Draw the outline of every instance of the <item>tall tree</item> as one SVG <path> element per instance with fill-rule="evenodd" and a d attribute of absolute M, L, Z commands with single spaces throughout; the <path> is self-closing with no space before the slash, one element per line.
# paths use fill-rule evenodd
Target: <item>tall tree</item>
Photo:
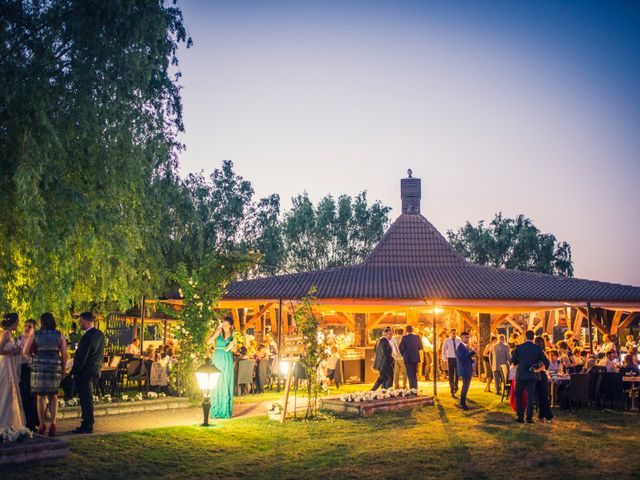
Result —
<path fill-rule="evenodd" d="M 482 220 L 475 227 L 468 222 L 456 231 L 448 230 L 447 235 L 449 240 L 456 250 L 472 262 L 481 265 L 487 265 L 512 269 L 560 275 L 569 277 L 573 276 L 573 268 L 570 245 L 566 242 L 559 242 L 553 234 L 543 233 L 536 227 L 530 219 L 521 214 L 514 219 L 506 218 L 499 212 L 487 227 Z"/>
<path fill-rule="evenodd" d="M 353 264 L 363 261 L 366 256 L 380 240 L 388 223 L 389 207 L 384 206 L 378 201 L 368 205 L 366 192 L 362 192 L 354 198 L 346 195 L 339 196 L 337 200 L 331 195 L 322 198 L 316 208 L 306 193 L 294 198 L 291 210 L 285 213 L 283 220 L 283 231 L 285 250 L 284 271 L 300 271 L 313 270 L 336 266 Z"/>
<path fill-rule="evenodd" d="M 179 9 L 156 0 L 129 1 L 125 0 L 54 0 L 43 2 L 24 0 L 3 0 L 0 23 L 0 205 L 0 307 L 36 314 L 48 309 L 60 314 L 72 307 L 84 308 L 92 304 L 127 304 L 162 281 L 159 247 L 152 240 L 160 221 L 155 185 L 172 172 L 176 162 L 177 133 L 183 129 L 178 80 L 176 51 L 179 43 L 188 42 Z"/>

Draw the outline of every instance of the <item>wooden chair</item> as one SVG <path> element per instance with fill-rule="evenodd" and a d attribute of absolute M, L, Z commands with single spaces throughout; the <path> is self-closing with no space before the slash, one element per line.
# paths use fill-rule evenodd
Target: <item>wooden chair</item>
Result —
<path fill-rule="evenodd" d="M 242 392 L 244 388 L 248 386 L 248 389 L 255 393 L 255 389 L 253 387 L 253 379 L 254 361 L 249 359 L 243 359 L 238 361 L 238 368 L 237 381 L 238 389 Z"/>
<path fill-rule="evenodd" d="M 616 372 L 607 372 L 601 374 L 600 393 L 603 401 L 609 401 L 609 407 L 613 408 L 614 402 L 620 403 L 624 402 L 624 386 L 621 374 Z"/>
<path fill-rule="evenodd" d="M 268 363 L 267 359 L 258 360 L 258 364 L 256 370 L 256 376 L 255 381 L 256 389 L 257 393 L 262 393 L 269 382 Z"/>
<path fill-rule="evenodd" d="M 511 388 L 511 379 L 509 379 L 509 370 L 507 365 L 500 365 L 500 371 L 502 376 L 503 384 L 501 398 L 501 403 L 503 403 L 504 399 L 509 396 Z"/>
<path fill-rule="evenodd" d="M 126 382 L 127 386 L 133 382 L 137 382 L 138 386 L 138 391 L 142 391 L 142 382 L 147 383 L 147 371 L 145 361 L 140 359 L 134 359 L 129 361 L 127 365 Z"/>
<path fill-rule="evenodd" d="M 581 404 L 590 405 L 589 385 L 590 383 L 590 374 L 574 373 L 576 374 L 571 374 L 568 392 L 570 404 L 570 408 L 577 403 L 579 407 Z"/>

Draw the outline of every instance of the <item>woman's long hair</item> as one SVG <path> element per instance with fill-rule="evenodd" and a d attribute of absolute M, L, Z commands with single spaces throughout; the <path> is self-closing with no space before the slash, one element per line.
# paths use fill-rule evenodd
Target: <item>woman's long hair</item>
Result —
<path fill-rule="evenodd" d="M 52 313 L 48 312 L 41 314 L 40 321 L 40 326 L 42 330 L 56 330 L 57 327 L 55 319 Z"/>
<path fill-rule="evenodd" d="M 9 328 L 18 323 L 19 319 L 18 314 L 13 312 L 11 313 L 7 313 L 3 315 L 3 319 L 0 323 L 1 329 L 5 329 Z"/>
<path fill-rule="evenodd" d="M 231 316 L 225 316 L 222 321 L 223 322 L 228 322 L 230 326 L 229 333 L 229 337 L 225 337 L 224 331 L 224 327 L 221 333 L 223 338 L 225 340 L 233 335 L 234 325 L 233 320 Z"/>

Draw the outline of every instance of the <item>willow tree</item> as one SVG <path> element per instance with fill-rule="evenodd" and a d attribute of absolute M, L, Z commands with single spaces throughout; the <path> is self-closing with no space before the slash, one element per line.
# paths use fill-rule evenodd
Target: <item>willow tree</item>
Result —
<path fill-rule="evenodd" d="M 159 224 L 156 186 L 163 178 L 172 177 L 179 145 L 176 136 L 183 128 L 176 55 L 179 43 L 188 43 L 180 10 L 159 1 L 97 0 L 53 0 L 49 1 L 3 0 L 0 21 L 0 229 L 0 308 L 35 314 L 47 309 L 62 314 L 74 308 L 114 303 L 122 306 L 162 282 L 163 269 L 153 237 Z"/>

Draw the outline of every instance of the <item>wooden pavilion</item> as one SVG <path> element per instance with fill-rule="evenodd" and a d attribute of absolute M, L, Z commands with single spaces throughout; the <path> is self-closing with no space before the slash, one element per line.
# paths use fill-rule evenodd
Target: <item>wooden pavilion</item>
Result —
<path fill-rule="evenodd" d="M 374 339 L 370 334 L 385 324 L 433 325 L 434 339 L 436 325 L 474 331 L 478 335 L 481 350 L 488 341 L 490 333 L 503 326 L 520 331 L 541 328 L 552 334 L 569 329 L 591 341 L 593 327 L 602 333 L 615 334 L 630 326 L 640 313 L 640 287 L 475 265 L 464 259 L 420 212 L 421 180 L 410 176 L 401 180 L 402 213 L 389 228 L 377 246 L 361 264 L 300 273 L 232 282 L 218 307 L 231 309 L 236 328 L 262 330 L 267 328 L 286 334 L 291 325 L 291 307 L 307 294 L 311 287 L 315 285 L 319 311 L 326 326 L 341 326 L 355 333 L 357 347 L 366 348 Z"/>

